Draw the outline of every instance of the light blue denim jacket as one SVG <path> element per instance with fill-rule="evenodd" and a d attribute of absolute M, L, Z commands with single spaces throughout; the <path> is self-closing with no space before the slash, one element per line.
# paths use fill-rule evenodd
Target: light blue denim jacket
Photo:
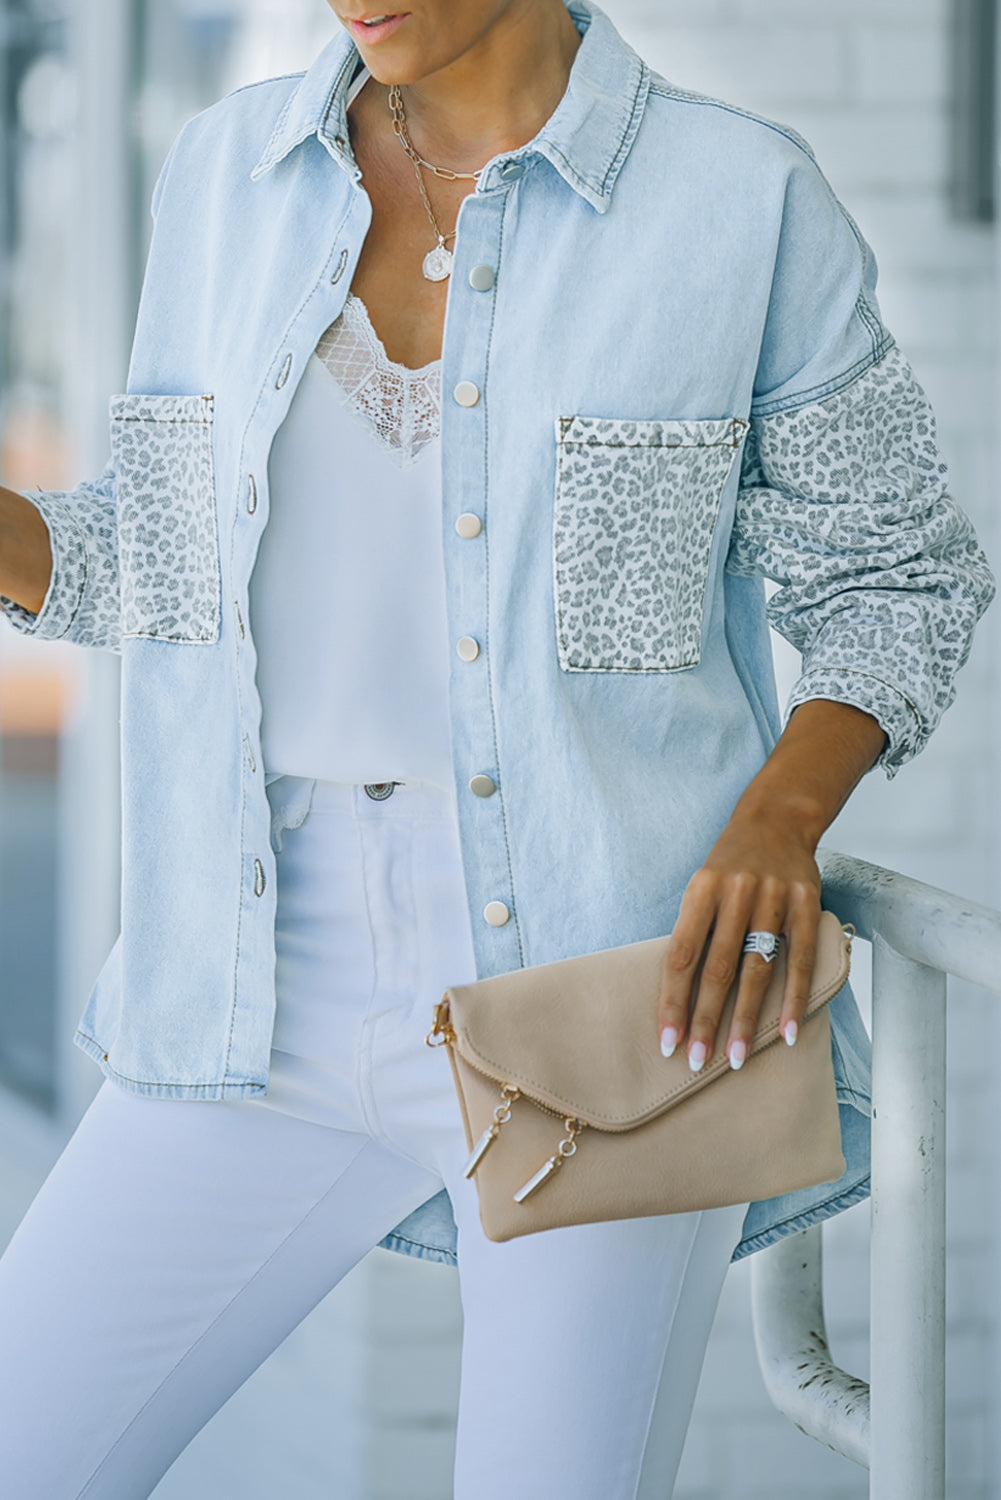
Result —
<path fill-rule="evenodd" d="M 650 72 L 589 0 L 571 0 L 582 41 L 563 102 L 532 143 L 491 160 L 459 216 L 442 356 L 443 542 L 450 636 L 478 642 L 475 661 L 451 657 L 451 729 L 461 843 L 480 976 L 664 934 L 674 925 L 682 892 L 772 746 L 779 728 L 767 620 L 804 653 L 790 707 L 812 697 L 838 698 L 875 714 L 889 736 L 883 763 L 889 773 L 921 747 L 946 705 L 992 582 L 968 522 L 948 496 L 928 405 L 876 309 L 873 257 L 797 135 L 732 107 L 681 91 Z M 76 1040 L 122 1088 L 176 1100 L 258 1098 L 266 1091 L 275 1000 L 275 878 L 247 588 L 268 510 L 268 453 L 313 348 L 343 307 L 371 214 L 349 143 L 344 96 L 360 61 L 347 34 L 338 35 L 307 73 L 244 87 L 189 123 L 173 147 L 154 195 L 155 224 L 127 389 L 111 403 L 111 464 L 95 483 L 34 495 L 52 535 L 54 578 L 39 616 L 5 605 L 18 629 L 122 651 L 123 932 L 89 1000 Z M 863 1197 L 867 1191 L 868 1075 L 866 1036 L 848 989 L 831 1006 L 847 1172 L 841 1182 L 751 1206 L 738 1256 Z M 389 1238 L 394 1247 L 448 1259 L 455 1249 L 452 1219 L 441 1194 Z M 457 533 L 456 517 L 472 511 L 483 523 L 476 538 Z M 484 772 L 498 787 L 487 799 L 468 788 Z M 502 926 L 484 920 L 488 902 L 510 910 Z M 780 584 L 766 610 L 764 576 Z"/>

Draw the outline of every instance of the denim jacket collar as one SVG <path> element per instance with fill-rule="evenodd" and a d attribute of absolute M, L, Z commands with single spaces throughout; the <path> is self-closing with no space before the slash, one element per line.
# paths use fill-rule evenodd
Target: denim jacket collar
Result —
<path fill-rule="evenodd" d="M 537 155 L 547 159 L 573 189 L 601 213 L 607 211 L 616 179 L 638 130 L 649 89 L 649 71 L 636 54 L 621 41 L 605 14 L 586 0 L 574 0 L 568 8 L 583 38 L 572 68 L 568 88 L 558 108 L 531 142 L 490 162 L 479 182 L 481 192 L 502 185 L 501 171 L 511 164 Z M 348 33 L 342 30 L 326 47 L 290 97 L 251 176 L 257 181 L 311 135 L 316 135 L 333 157 L 356 179 L 359 173 L 349 147 L 346 104 L 350 83 L 357 70 L 359 55 Z"/>

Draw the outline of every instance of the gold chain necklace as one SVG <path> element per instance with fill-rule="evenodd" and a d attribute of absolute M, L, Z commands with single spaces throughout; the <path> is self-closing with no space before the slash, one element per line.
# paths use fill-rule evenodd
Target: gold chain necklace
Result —
<path fill-rule="evenodd" d="M 483 169 L 470 173 L 461 173 L 438 167 L 428 162 L 416 152 L 409 135 L 400 85 L 392 85 L 388 95 L 394 130 L 414 167 L 422 201 L 438 243 L 423 257 L 422 272 L 426 280 L 437 282 L 447 279 L 451 274 L 453 255 L 446 242 L 455 238 L 456 230 L 443 234 L 430 201 L 424 181 L 423 173 L 425 168 L 440 178 L 450 181 L 465 180 L 478 181 Z"/>

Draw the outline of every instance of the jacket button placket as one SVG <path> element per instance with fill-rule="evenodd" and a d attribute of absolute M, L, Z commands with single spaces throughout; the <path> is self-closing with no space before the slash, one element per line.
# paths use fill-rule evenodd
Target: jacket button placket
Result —
<path fill-rule="evenodd" d="M 267 458 L 277 431 L 288 412 L 296 382 L 310 356 L 319 332 L 296 324 L 294 338 L 273 348 L 250 425 L 241 438 L 246 459 L 242 493 L 232 518 L 233 589 L 230 593 L 241 726 L 238 746 L 243 783 L 241 861 L 243 871 L 230 1061 L 231 1074 L 262 1084 L 267 1072 L 272 1032 L 271 1011 L 254 1003 L 262 981 L 273 985 L 273 953 L 277 884 L 270 835 L 271 814 L 265 790 L 259 728 L 259 701 L 254 672 L 254 654 L 249 648 L 253 625 L 248 606 L 250 581 L 267 509 Z M 315 291 L 319 317 L 328 325 L 340 313 L 351 279 L 354 248 L 361 244 L 371 216 L 367 197 L 358 193 L 338 230 Z"/>
<path fill-rule="evenodd" d="M 520 967 L 523 961 L 506 834 L 502 776 L 497 763 L 488 608 L 491 525 L 485 454 L 491 405 L 487 377 L 495 299 L 503 278 L 499 262 L 500 227 L 506 190 L 471 195 L 463 205 L 463 220 L 450 294 L 461 314 L 450 319 L 450 336 L 443 353 L 443 390 L 449 394 L 443 405 L 443 531 L 450 634 L 455 653 L 450 692 L 455 770 L 459 795 L 459 817 L 478 974 L 485 975 Z"/>

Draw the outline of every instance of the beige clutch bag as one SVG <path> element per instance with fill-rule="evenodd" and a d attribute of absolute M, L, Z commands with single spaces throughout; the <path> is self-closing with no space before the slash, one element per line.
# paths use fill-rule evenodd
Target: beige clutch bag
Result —
<path fill-rule="evenodd" d="M 742 1070 L 732 1070 L 723 1050 L 736 993 L 731 993 L 719 1029 L 719 1048 L 697 1075 L 690 1072 L 684 1051 L 665 1061 L 656 1043 L 657 1009 L 667 937 L 513 972 L 449 990 L 436 1008 L 430 1045 L 447 1044 L 471 1156 L 465 1170 L 478 1188 L 481 1221 L 487 1236 L 494 1241 L 570 1224 L 689 1211 L 763 1199 L 839 1178 L 844 1170 L 826 1005 L 849 976 L 851 934 L 827 911 L 821 917 L 808 1013 L 793 1049 L 778 1034 L 785 977 L 784 945 L 776 958 L 750 1055 Z"/>

